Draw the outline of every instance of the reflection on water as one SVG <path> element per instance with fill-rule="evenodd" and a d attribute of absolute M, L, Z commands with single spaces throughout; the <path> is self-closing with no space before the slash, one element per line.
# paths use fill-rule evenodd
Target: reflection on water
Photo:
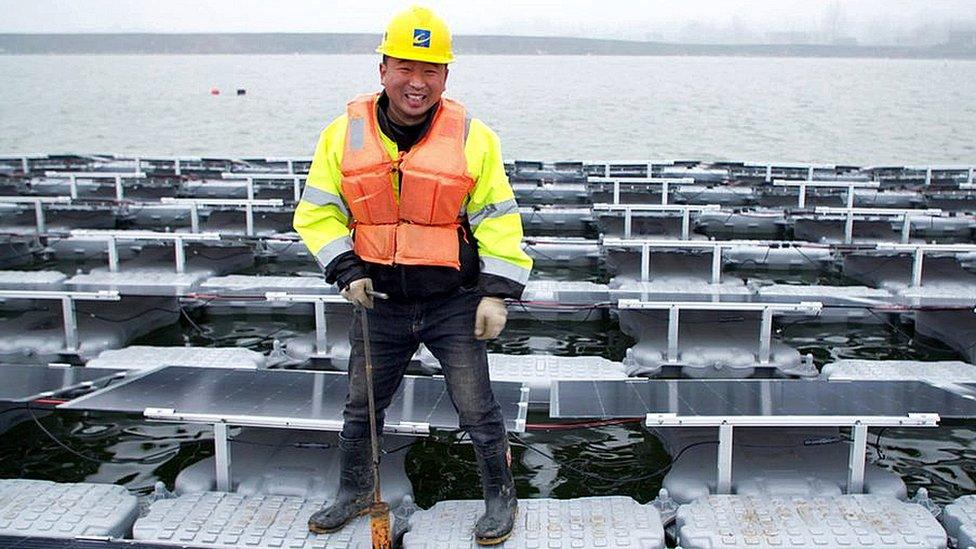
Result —
<path fill-rule="evenodd" d="M 962 360 L 958 353 L 939 342 L 930 340 L 920 341 L 914 336 L 911 326 L 902 325 L 879 313 L 878 324 L 816 324 L 802 321 L 779 327 L 776 332 L 781 341 L 796 349 L 802 354 L 811 353 L 818 368 L 833 361 L 843 359 L 935 361 L 940 360 Z"/>
<path fill-rule="evenodd" d="M 0 437 L 0 478 L 26 478 L 68 482 L 86 481 L 119 484 L 140 495 L 150 494 L 156 481 L 163 480 L 171 487 L 179 470 L 214 453 L 210 428 L 205 426 L 148 423 L 138 417 L 117 414 L 73 412 L 37 412 L 35 417 L 62 445 L 48 437 L 29 416 Z"/>
<path fill-rule="evenodd" d="M 540 319 L 530 320 L 513 320 L 508 322 L 502 335 L 496 340 L 489 343 L 489 352 L 519 355 L 537 354 L 563 356 L 600 356 L 611 360 L 622 361 L 627 348 L 634 344 L 634 339 L 620 332 L 616 322 L 603 318 L 606 310 L 594 309 L 593 317 L 598 320 L 590 322 L 550 321 Z"/>
<path fill-rule="evenodd" d="M 929 491 L 930 496 L 939 504 L 945 504 L 958 497 L 976 492 L 976 431 L 973 424 L 963 426 L 943 426 L 932 429 L 873 429 L 869 439 L 869 459 L 898 473 L 908 485 L 910 494 L 923 487 Z M 876 444 L 880 432 L 880 453 Z"/>

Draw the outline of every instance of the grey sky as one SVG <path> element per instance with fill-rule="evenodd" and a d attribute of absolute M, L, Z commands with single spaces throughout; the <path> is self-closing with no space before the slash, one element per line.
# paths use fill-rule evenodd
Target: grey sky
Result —
<path fill-rule="evenodd" d="M 590 37 L 695 42 L 833 41 L 853 38 L 862 43 L 934 43 L 943 41 L 951 30 L 976 29 L 976 3 L 972 0 L 650 0 L 639 1 L 605 0 L 598 2 L 575 0 L 540 0 L 525 2 L 502 0 L 428 0 L 421 3 L 437 10 L 458 34 L 507 34 Z M 162 2 L 143 0 L 0 0 L 0 32 L 380 32 L 391 14 L 414 2 L 399 0 L 169 0 Z"/>

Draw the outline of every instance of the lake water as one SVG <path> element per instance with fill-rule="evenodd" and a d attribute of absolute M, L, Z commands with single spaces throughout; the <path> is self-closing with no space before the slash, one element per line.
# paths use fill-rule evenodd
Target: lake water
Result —
<path fill-rule="evenodd" d="M 613 159 L 689 159 L 765 160 L 829 163 L 976 163 L 976 61 L 952 60 L 648 57 L 471 56 L 452 65 L 447 94 L 463 101 L 474 115 L 487 121 L 501 136 L 506 158 L 550 160 Z M 0 56 L 0 153 L 125 153 L 151 155 L 222 155 L 311 156 L 318 133 L 354 94 L 378 90 L 377 56 Z M 223 91 L 218 97 L 209 95 L 211 86 Z M 247 89 L 247 96 L 236 97 L 236 88 Z"/>

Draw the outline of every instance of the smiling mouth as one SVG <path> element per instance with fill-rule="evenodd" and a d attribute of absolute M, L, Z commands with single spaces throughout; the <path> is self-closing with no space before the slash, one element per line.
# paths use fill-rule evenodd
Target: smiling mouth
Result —
<path fill-rule="evenodd" d="M 424 94 L 418 94 L 406 93 L 404 95 L 409 105 L 415 107 L 419 107 L 423 105 L 425 100 L 427 96 Z"/>

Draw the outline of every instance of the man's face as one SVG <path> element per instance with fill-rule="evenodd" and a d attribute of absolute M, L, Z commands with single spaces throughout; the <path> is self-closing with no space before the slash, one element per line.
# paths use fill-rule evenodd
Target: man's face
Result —
<path fill-rule="evenodd" d="M 442 94 L 445 89 L 448 70 L 446 65 L 399 59 L 388 57 L 385 62 L 379 65 L 381 82 L 390 101 L 388 115 L 394 122 L 403 125 L 412 125 L 422 122 L 425 113 L 440 100 Z"/>

